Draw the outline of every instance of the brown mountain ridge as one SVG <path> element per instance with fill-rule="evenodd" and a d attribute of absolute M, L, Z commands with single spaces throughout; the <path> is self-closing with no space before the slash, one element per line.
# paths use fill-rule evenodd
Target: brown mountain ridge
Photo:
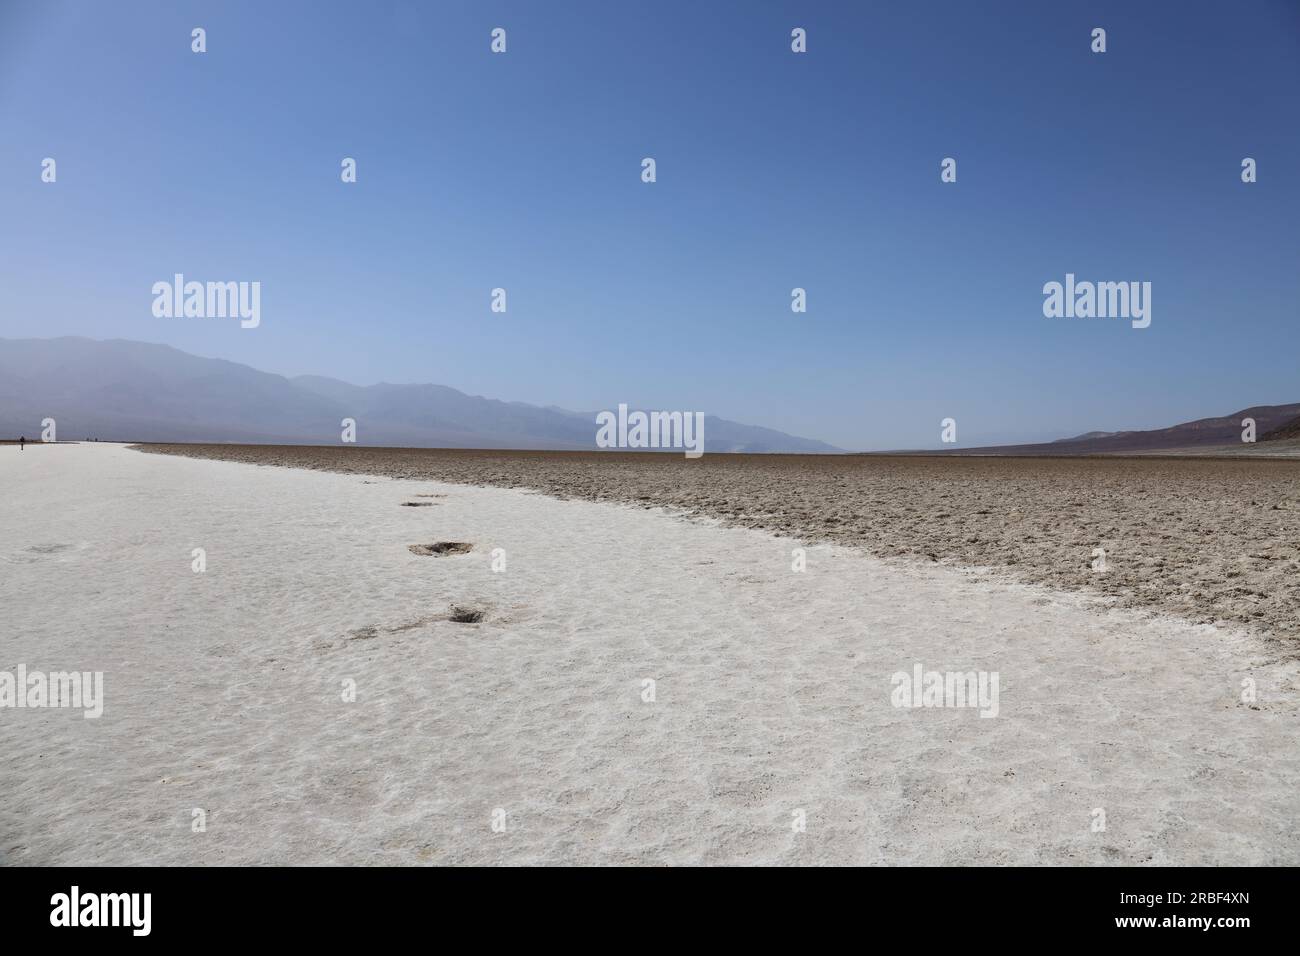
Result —
<path fill-rule="evenodd" d="M 1078 456 L 1087 455 L 1164 453 L 1175 450 L 1193 454 L 1200 450 L 1210 453 L 1223 454 L 1235 447 L 1250 449 L 1250 445 L 1242 441 L 1243 419 L 1255 419 L 1257 444 L 1300 439 L 1300 402 L 1284 405 L 1255 406 L 1224 416 L 1194 420 L 1161 429 L 1108 432 L 1095 431 L 1070 438 L 1044 443 L 935 450 L 927 453 L 953 455 Z"/>

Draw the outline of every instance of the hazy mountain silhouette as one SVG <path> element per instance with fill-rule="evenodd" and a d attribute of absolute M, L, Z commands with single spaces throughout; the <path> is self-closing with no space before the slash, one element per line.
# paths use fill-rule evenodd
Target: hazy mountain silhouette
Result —
<path fill-rule="evenodd" d="M 1278 426 L 1271 428 L 1268 432 L 1261 434 L 1259 440 L 1265 442 L 1300 439 L 1300 415 Z"/>
<path fill-rule="evenodd" d="M 357 444 L 421 447 L 584 449 L 595 448 L 596 415 L 471 396 L 445 386 L 429 384 L 359 386 L 322 376 L 283 377 L 229 361 L 195 356 L 167 346 L 131 341 L 68 337 L 49 339 L 0 339 L 0 435 L 39 435 L 42 418 L 55 418 L 60 440 L 77 440 L 93 436 L 104 440 L 258 442 L 302 444 L 337 444 L 344 417 L 357 420 Z M 840 449 L 822 442 L 706 416 L 704 432 L 707 452 L 834 452 Z"/>
<path fill-rule="evenodd" d="M 1070 438 L 1035 444 L 943 449 L 926 453 L 955 455 L 968 454 L 995 455 L 1051 455 L 1133 454 L 1178 449 L 1217 448 L 1242 445 L 1243 419 L 1252 418 L 1256 424 L 1257 443 L 1300 437 L 1300 403 L 1286 405 L 1254 406 L 1225 416 L 1195 420 L 1160 429 L 1111 432 L 1094 431 Z"/>

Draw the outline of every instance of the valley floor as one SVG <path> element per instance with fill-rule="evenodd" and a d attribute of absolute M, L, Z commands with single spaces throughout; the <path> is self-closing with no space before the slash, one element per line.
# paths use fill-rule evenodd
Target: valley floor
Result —
<path fill-rule="evenodd" d="M 1267 634 L 1162 617 L 972 569 L 875 558 L 858 549 L 610 502 L 558 499 L 527 491 L 142 453 L 106 443 L 0 450 L 0 671 L 103 671 L 104 714 L 88 720 L 77 710 L 0 708 L 0 861 L 9 864 L 829 863 L 1300 864 L 1300 668 Z M 922 669 L 997 675 L 996 717 L 974 708 L 897 708 L 893 674 Z M 410 545 L 472 544 L 417 553 Z M 1004 506 L 1024 507 L 1011 486 Z M 802 546 L 807 570 L 791 570 Z"/>
<path fill-rule="evenodd" d="M 995 568 L 1014 580 L 1100 595 L 1121 604 L 1202 623 L 1244 624 L 1300 650 L 1300 460 L 1276 460 L 1094 457 L 1074 458 L 710 454 L 694 460 L 675 454 L 608 452 L 530 452 L 319 446 L 213 445 L 141 445 L 148 451 L 359 474 L 534 489 L 556 497 L 618 502 L 670 510 L 806 540 L 854 546 L 880 557 L 905 557 L 957 566 Z"/>

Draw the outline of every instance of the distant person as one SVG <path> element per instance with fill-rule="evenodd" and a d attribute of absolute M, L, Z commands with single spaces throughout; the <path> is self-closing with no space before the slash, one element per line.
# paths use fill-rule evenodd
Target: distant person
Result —
<path fill-rule="evenodd" d="M 25 451 L 25 436 L 20 436 L 20 451 Z"/>

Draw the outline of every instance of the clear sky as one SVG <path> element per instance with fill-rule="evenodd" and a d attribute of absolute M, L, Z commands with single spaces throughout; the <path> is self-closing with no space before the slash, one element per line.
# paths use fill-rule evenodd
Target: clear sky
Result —
<path fill-rule="evenodd" d="M 0 337 L 90 336 L 159 342 L 285 374 L 319 373 L 357 382 L 436 382 L 485 396 L 585 410 L 631 405 L 702 411 L 861 449 L 938 445 L 940 418 L 956 418 L 961 445 L 1163 425 L 1249 406 L 1300 401 L 1300 9 L 1296 0 L 1221 2 L 575 2 L 474 3 L 76 2 L 0 0 Z M 261 327 L 220 319 L 154 318 L 150 287 L 180 271 L 189 279 L 261 281 Z M 1044 317 L 1042 285 L 1070 272 L 1090 281 L 1151 281 L 1152 324 Z M 340 182 L 341 158 L 357 159 L 358 183 Z M 808 53 L 791 53 L 791 28 L 807 29 Z M 491 288 L 507 289 L 508 312 L 489 311 Z M 191 28 L 206 28 L 208 53 L 191 53 Z M 507 53 L 489 52 L 492 28 L 507 29 Z M 1258 183 L 1241 183 L 1242 158 L 1258 160 Z M 958 182 L 940 183 L 942 158 L 957 159 Z M 790 312 L 793 287 L 807 289 L 808 313 Z M 1091 28 L 1107 29 L 1107 53 L 1091 53 Z M 656 158 L 658 182 L 641 182 L 641 158 Z M 57 183 L 41 183 L 42 158 L 57 160 Z"/>

